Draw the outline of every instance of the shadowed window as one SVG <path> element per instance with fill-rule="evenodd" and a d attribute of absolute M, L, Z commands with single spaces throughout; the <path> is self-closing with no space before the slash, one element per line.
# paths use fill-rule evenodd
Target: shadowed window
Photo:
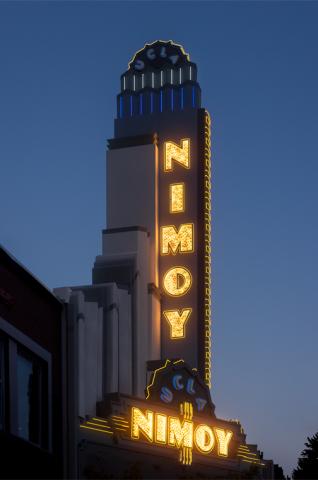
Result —
<path fill-rule="evenodd" d="M 45 364 L 35 356 L 18 346 L 17 355 L 17 391 L 18 423 L 18 435 L 22 438 L 31 442 L 45 447 L 47 443 L 47 378 Z"/>

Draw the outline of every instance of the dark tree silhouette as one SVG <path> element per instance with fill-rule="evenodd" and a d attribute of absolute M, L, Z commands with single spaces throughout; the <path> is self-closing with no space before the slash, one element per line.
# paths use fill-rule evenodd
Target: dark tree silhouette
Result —
<path fill-rule="evenodd" d="M 307 437 L 307 441 L 305 444 L 306 448 L 302 451 L 300 458 L 298 460 L 298 464 L 297 468 L 293 472 L 293 478 L 298 480 L 302 479 L 303 480 L 309 479 L 314 480 L 318 479 L 318 432 L 312 437 Z"/>

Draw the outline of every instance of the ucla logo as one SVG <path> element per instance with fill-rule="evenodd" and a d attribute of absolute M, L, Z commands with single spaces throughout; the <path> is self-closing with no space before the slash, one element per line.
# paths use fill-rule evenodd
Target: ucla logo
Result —
<path fill-rule="evenodd" d="M 178 407 L 183 401 L 191 402 L 195 411 L 214 415 L 214 406 L 211 400 L 209 389 L 197 374 L 196 370 L 191 368 L 182 360 L 173 361 L 167 360 L 165 364 L 154 371 L 151 382 L 146 389 L 146 399 L 150 398 L 153 400 L 162 402 L 170 406 Z"/>
<path fill-rule="evenodd" d="M 207 403 L 206 399 L 197 396 L 194 387 L 194 378 L 188 378 L 184 384 L 183 380 L 183 376 L 179 374 L 175 374 L 172 378 L 172 384 L 173 390 L 166 386 L 161 386 L 160 399 L 165 403 L 170 403 L 173 401 L 174 395 L 173 391 L 182 391 L 187 394 L 191 396 L 193 400 L 197 407 L 198 412 L 203 411 Z"/>

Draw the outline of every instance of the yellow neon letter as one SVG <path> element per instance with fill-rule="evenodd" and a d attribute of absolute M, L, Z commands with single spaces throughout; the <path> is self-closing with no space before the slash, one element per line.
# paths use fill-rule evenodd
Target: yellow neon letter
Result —
<path fill-rule="evenodd" d="M 163 312 L 163 313 L 167 320 L 170 326 L 170 338 L 174 339 L 183 338 L 185 337 L 185 325 L 190 316 L 192 309 L 190 308 L 186 308 L 182 310 L 167 310 Z"/>
<path fill-rule="evenodd" d="M 175 160 L 185 168 L 190 169 L 190 139 L 181 139 L 181 147 L 173 142 L 164 142 L 164 172 L 168 172 L 173 170 L 172 165 L 172 160 Z"/>
<path fill-rule="evenodd" d="M 165 226 L 161 227 L 161 254 L 166 255 L 170 253 L 175 254 L 179 252 L 182 253 L 186 253 L 193 252 L 193 223 L 187 223 L 185 224 L 181 224 L 178 231 L 175 226 Z"/>
<path fill-rule="evenodd" d="M 233 433 L 232 431 L 227 431 L 222 429 L 214 428 L 218 443 L 218 453 L 219 455 L 228 456 L 228 449 L 229 443 L 232 437 Z"/>
<path fill-rule="evenodd" d="M 193 448 L 193 421 L 186 421 L 186 420 L 181 423 L 179 419 L 174 417 L 169 417 L 169 428 L 168 426 L 169 434 L 168 443 L 172 446 L 177 446 L 179 449 L 181 446 L 186 447 Z"/>
<path fill-rule="evenodd" d="M 213 448 L 215 443 L 215 438 L 212 430 L 209 426 L 205 425 L 198 425 L 195 431 L 194 438 L 195 443 L 199 451 L 206 454 L 212 451 Z"/>
<path fill-rule="evenodd" d="M 156 426 L 155 431 L 155 441 L 159 443 L 166 443 L 167 429 L 167 416 L 163 414 L 156 414 L 155 417 L 155 422 Z"/>
<path fill-rule="evenodd" d="M 174 213 L 183 212 L 185 211 L 185 187 L 184 183 L 178 183 L 174 184 L 170 184 L 169 189 L 169 209 L 170 213 Z"/>
<path fill-rule="evenodd" d="M 177 297 L 185 295 L 190 288 L 192 283 L 192 277 L 190 271 L 183 267 L 173 267 L 168 270 L 165 274 L 163 280 L 163 285 L 166 292 L 167 293 L 172 296 Z"/>
<path fill-rule="evenodd" d="M 153 412 L 146 409 L 146 415 L 144 415 L 138 408 L 132 407 L 131 430 L 131 437 L 134 438 L 139 439 L 139 432 L 141 431 L 150 442 L 154 441 L 153 440 Z"/>

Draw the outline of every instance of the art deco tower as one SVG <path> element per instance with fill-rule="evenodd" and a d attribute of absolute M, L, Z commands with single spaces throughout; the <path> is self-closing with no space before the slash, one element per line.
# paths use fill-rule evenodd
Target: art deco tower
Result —
<path fill-rule="evenodd" d="M 67 384 L 69 456 L 68 477 L 88 478 L 183 478 L 189 467 L 192 478 L 235 478 L 251 466 L 264 466 L 255 446 L 247 446 L 245 433 L 238 421 L 217 419 L 210 394 L 211 380 L 211 159 L 210 115 L 201 105 L 201 91 L 197 79 L 197 69 L 181 46 L 171 42 L 155 41 L 136 53 L 122 76 L 113 138 L 109 140 L 106 163 L 106 228 L 103 232 L 102 254 L 95 260 L 92 285 L 56 289 L 55 293 L 67 304 L 66 317 Z"/>
<path fill-rule="evenodd" d="M 107 158 L 107 229 L 103 234 L 104 255 L 97 259 L 94 270 L 94 284 L 125 277 L 124 284 L 130 275 L 138 284 L 133 302 L 139 311 L 132 324 L 134 357 L 133 382 L 136 386 L 136 394 L 144 388 L 145 379 L 144 370 L 146 361 L 165 359 L 183 359 L 192 367 L 196 367 L 207 385 L 211 386 L 210 359 L 211 273 L 210 260 L 211 222 L 210 191 L 210 118 L 207 112 L 201 108 L 201 91 L 197 79 L 197 69 L 182 48 L 174 43 L 158 41 L 145 47 L 134 56 L 121 78 L 121 91 L 117 98 L 117 114 L 114 139 L 110 140 Z M 139 251 L 140 259 L 131 257 L 131 247 L 139 242 L 144 245 Z M 126 245 L 122 246 L 123 238 L 127 239 Z"/>

